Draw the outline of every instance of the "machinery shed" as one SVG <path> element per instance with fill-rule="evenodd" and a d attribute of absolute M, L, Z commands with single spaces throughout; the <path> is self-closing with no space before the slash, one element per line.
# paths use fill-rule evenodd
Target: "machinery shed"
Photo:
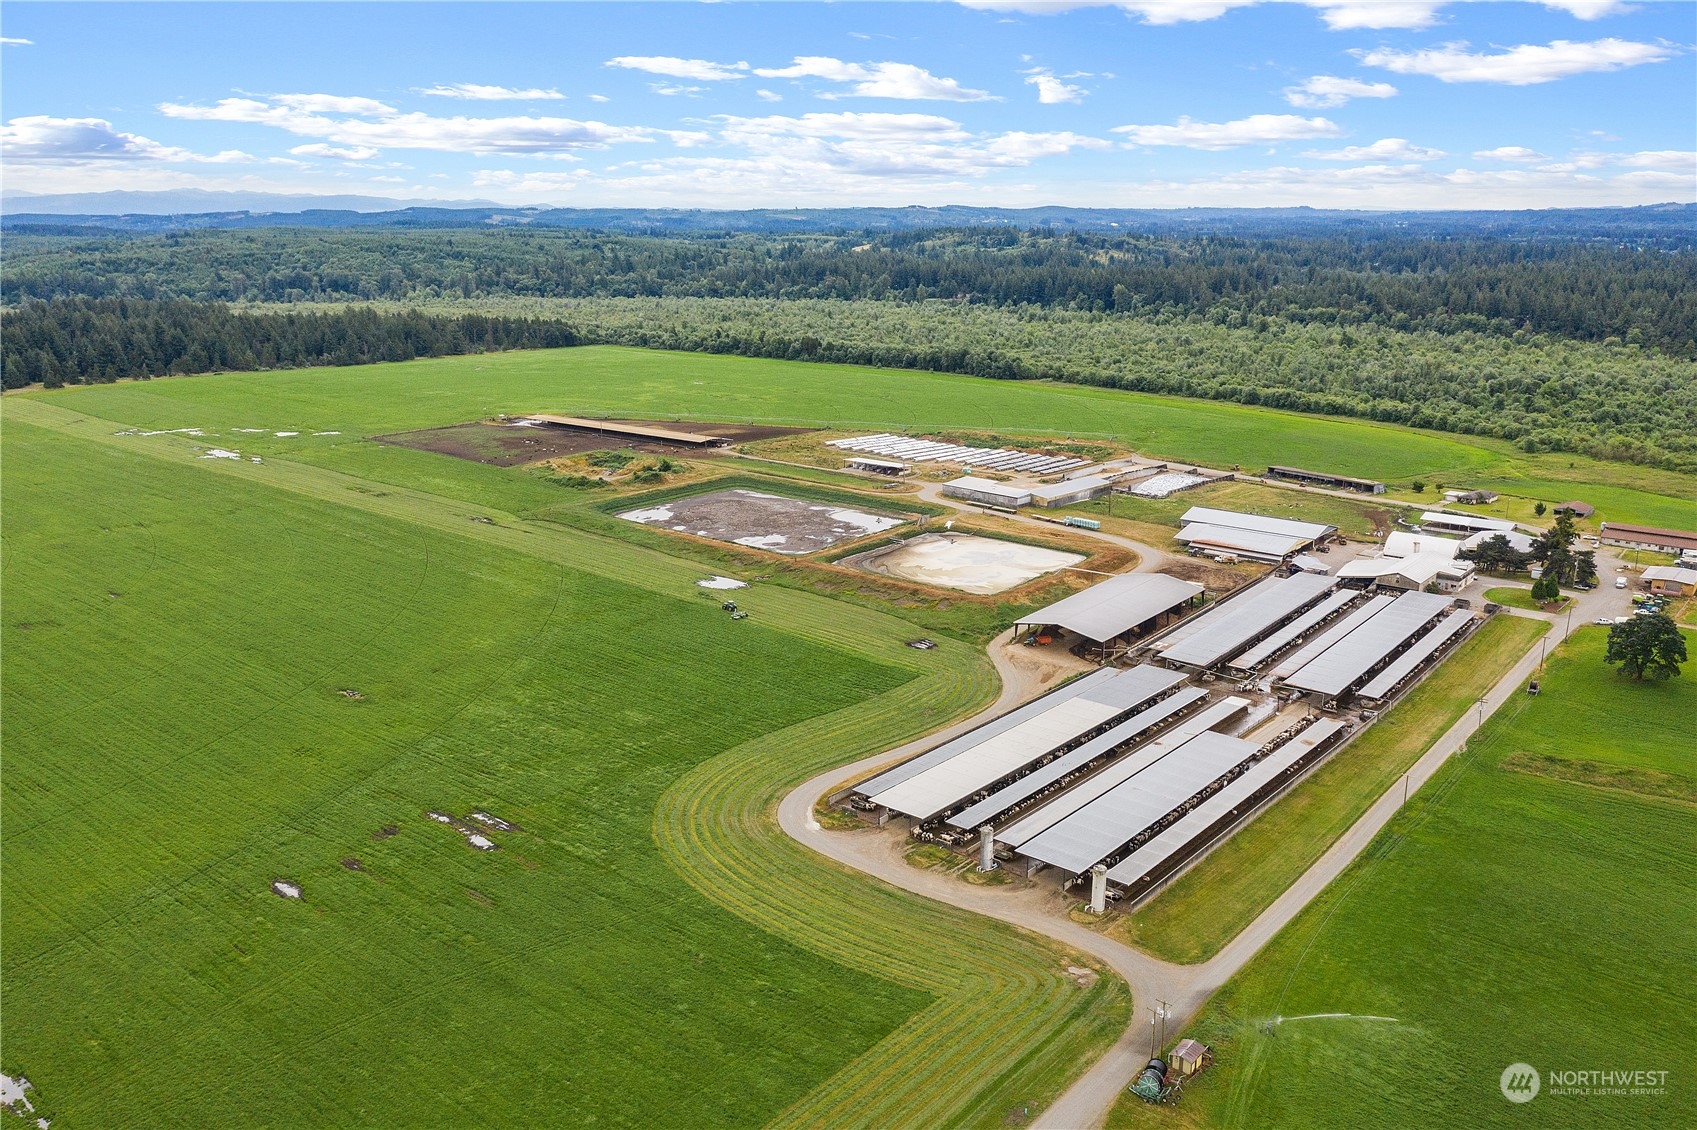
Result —
<path fill-rule="evenodd" d="M 1244 650 L 1320 599 L 1338 584 L 1334 577 L 1301 573 L 1285 578 L 1265 580 L 1226 599 L 1152 644 L 1167 662 L 1204 669 Z"/>
<path fill-rule="evenodd" d="M 1203 593 L 1203 585 L 1158 573 L 1129 573 L 1113 576 L 1089 588 L 1030 614 L 1016 628 L 1027 624 L 1059 627 L 1098 644 L 1116 639 L 1194 600 Z"/>

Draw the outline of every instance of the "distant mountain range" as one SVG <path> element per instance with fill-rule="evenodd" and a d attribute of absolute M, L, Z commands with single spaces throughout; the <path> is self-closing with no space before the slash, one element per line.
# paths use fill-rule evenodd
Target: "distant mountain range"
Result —
<path fill-rule="evenodd" d="M 1166 232 L 1191 235 L 1219 234 L 1253 238 L 1284 235 L 1367 234 L 1430 237 L 1465 234 L 1505 238 L 1627 241 L 1643 239 L 1689 244 L 1697 205 L 1669 204 L 1624 208 L 1499 211 L 1384 212 L 1289 208 L 1247 209 L 1166 209 L 935 207 L 714 210 L 511 207 L 484 201 L 412 201 L 360 196 L 299 196 L 187 190 L 168 192 L 125 192 L 7 197 L 0 207 L 6 229 L 56 230 L 95 229 L 142 233 L 211 228 L 303 227 L 320 228 L 437 228 L 521 226 L 593 229 L 649 234 L 708 232 L 798 233 L 912 230 L 942 227 L 1043 228 L 1097 232 Z"/>

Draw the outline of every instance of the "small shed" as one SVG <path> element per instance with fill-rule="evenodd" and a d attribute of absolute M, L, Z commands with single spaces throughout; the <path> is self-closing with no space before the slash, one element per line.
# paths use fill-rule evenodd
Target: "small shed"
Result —
<path fill-rule="evenodd" d="M 1180 1077 L 1187 1077 L 1195 1075 L 1214 1063 L 1214 1058 L 1208 1046 L 1194 1039 L 1186 1038 L 1178 1043 L 1173 1050 L 1171 1058 L 1172 1066 Z"/>
<path fill-rule="evenodd" d="M 1653 593 L 1677 596 L 1687 596 L 1697 595 L 1697 569 L 1673 566 L 1653 566 L 1644 570 L 1641 578 L 1647 588 Z"/>
<path fill-rule="evenodd" d="M 846 468 L 893 476 L 907 475 L 911 470 L 910 464 L 861 456 L 849 457 L 845 462 Z"/>
<path fill-rule="evenodd" d="M 1586 518 L 1593 515 L 1594 509 L 1590 504 L 1577 500 L 1570 500 L 1556 505 L 1553 509 L 1556 514 L 1567 513 L 1580 518 Z"/>

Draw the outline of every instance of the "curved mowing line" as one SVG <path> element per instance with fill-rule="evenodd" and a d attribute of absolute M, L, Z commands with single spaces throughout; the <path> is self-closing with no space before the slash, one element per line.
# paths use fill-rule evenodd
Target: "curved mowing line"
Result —
<path fill-rule="evenodd" d="M 947 669 L 922 675 L 874 700 L 758 738 L 704 763 L 674 782 L 657 805 L 653 828 L 658 847 L 669 863 L 707 897 L 759 926 L 841 964 L 934 995 L 936 1001 L 774 1119 L 772 1127 L 849 1126 L 885 1127 L 997 1122 L 1011 1105 L 1049 1097 L 1124 1028 L 1129 999 L 1121 980 L 1108 974 L 1084 990 L 1062 968 L 1085 961 L 1042 939 L 872 881 L 806 850 L 783 834 L 774 816 L 777 803 L 787 791 L 828 767 L 896 745 L 981 705 L 993 695 L 995 681 L 987 662 L 963 645 L 946 644 Z"/>

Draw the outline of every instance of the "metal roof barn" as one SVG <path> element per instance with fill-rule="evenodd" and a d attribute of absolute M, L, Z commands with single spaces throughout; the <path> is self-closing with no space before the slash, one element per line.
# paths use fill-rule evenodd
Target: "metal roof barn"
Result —
<path fill-rule="evenodd" d="M 1028 490 L 973 476 L 964 476 L 943 484 L 942 491 L 945 496 L 994 505 L 1017 507 L 1029 504 L 1031 495 Z"/>
<path fill-rule="evenodd" d="M 995 818 L 1035 796 L 1059 780 L 1136 739 L 1207 697 L 1207 691 L 1194 687 L 1187 687 L 1139 711 L 1106 733 L 1089 741 L 1023 777 L 993 792 L 987 797 L 948 819 L 947 823 L 957 828 L 971 829 Z"/>
<path fill-rule="evenodd" d="M 1359 693 L 1362 698 L 1379 699 L 1390 693 L 1423 662 L 1442 646 L 1461 633 L 1473 618 L 1473 612 L 1466 610 L 1457 610 L 1450 613 L 1362 688 Z"/>
<path fill-rule="evenodd" d="M 1299 538 L 1314 541 L 1338 532 L 1336 526 L 1206 507 L 1197 506 L 1188 509 L 1181 519 L 1182 524 L 1199 524 Z"/>
<path fill-rule="evenodd" d="M 1470 533 L 1480 531 L 1510 533 L 1516 529 L 1514 522 L 1505 520 L 1480 517 L 1475 515 L 1436 511 L 1422 512 L 1421 519 L 1422 526 Z"/>
<path fill-rule="evenodd" d="M 1191 799 L 1212 782 L 1253 756 L 1259 748 L 1256 743 L 1210 731 L 1196 736 L 1154 766 L 1138 774 L 1019 847 L 1023 855 L 1076 874 L 1085 872 Z"/>
<path fill-rule="evenodd" d="M 859 791 L 875 804 L 925 821 L 1048 755 L 1119 719 L 1146 701 L 1184 681 L 1183 674 L 1143 665 L 1109 672 L 1115 677 L 1096 682 L 1080 693 L 1050 704 L 1048 709 L 1029 716 L 1012 727 L 986 737 L 902 781 L 872 793 L 870 782 Z"/>
<path fill-rule="evenodd" d="M 1117 575 L 1022 618 L 1021 623 L 1059 626 L 1095 643 L 1111 640 L 1199 595 L 1203 590 L 1203 585 L 1156 573 Z"/>
<path fill-rule="evenodd" d="M 1323 718 L 1283 745 L 1170 826 L 1140 846 L 1107 872 L 1107 879 L 1123 885 L 1134 884 L 1162 866 L 1239 807 L 1244 804 L 1345 727 L 1342 720 Z"/>
<path fill-rule="evenodd" d="M 1168 732 L 1064 793 L 1051 802 L 1028 814 L 995 835 L 997 841 L 1017 847 L 1039 835 L 1112 789 L 1152 766 L 1196 737 L 1233 718 L 1250 706 L 1247 699 L 1231 695 L 1185 719 Z"/>
<path fill-rule="evenodd" d="M 1377 594 L 1318 636 L 1304 644 L 1300 649 L 1281 660 L 1270 673 L 1276 679 L 1295 672 L 1353 631 L 1391 603 L 1396 598 L 1388 594 Z"/>
<path fill-rule="evenodd" d="M 1288 617 L 1314 603 L 1337 585 L 1336 579 L 1329 576 L 1299 573 L 1287 578 L 1263 581 L 1246 591 L 1227 599 L 1191 621 L 1191 629 L 1181 638 L 1164 646 L 1159 639 L 1155 644 L 1166 660 L 1200 668 L 1206 668 L 1252 644 Z"/>
<path fill-rule="evenodd" d="M 1193 523 L 1184 526 L 1175 536 L 1176 540 L 1193 548 L 1202 547 L 1276 563 L 1310 544 L 1312 539 L 1276 533 L 1249 530 L 1199 523 Z"/>
<path fill-rule="evenodd" d="M 1299 638 L 1327 618 L 1357 599 L 1361 594 L 1354 590 L 1339 590 L 1329 594 L 1319 603 L 1245 652 L 1230 661 L 1229 666 L 1239 670 L 1249 670 Z"/>
<path fill-rule="evenodd" d="M 1406 593 L 1285 680 L 1285 685 L 1331 697 L 1343 694 L 1380 662 L 1453 604 L 1448 596 L 1411 592 Z"/>

